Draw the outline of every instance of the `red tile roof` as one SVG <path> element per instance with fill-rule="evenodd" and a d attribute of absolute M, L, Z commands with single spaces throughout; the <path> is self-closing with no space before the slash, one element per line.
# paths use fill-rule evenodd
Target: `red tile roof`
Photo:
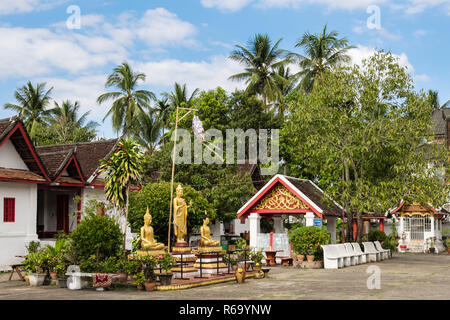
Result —
<path fill-rule="evenodd" d="M 48 181 L 41 176 L 31 171 L 17 169 L 1 168 L 0 169 L 0 180 L 5 181 L 14 181 L 21 182 L 19 181 L 28 182 L 43 183 Z"/>

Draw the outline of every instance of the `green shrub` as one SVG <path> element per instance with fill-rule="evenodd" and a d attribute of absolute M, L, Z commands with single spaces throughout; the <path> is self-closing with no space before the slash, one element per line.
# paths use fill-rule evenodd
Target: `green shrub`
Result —
<path fill-rule="evenodd" d="M 375 229 L 370 229 L 368 235 L 368 241 L 372 242 L 375 241 L 384 242 L 387 238 L 387 237 L 384 231 L 382 231 Z"/>
<path fill-rule="evenodd" d="M 77 260 L 81 262 L 89 260 L 93 255 L 96 261 L 102 261 L 110 257 L 118 257 L 121 251 L 121 247 L 123 239 L 123 235 L 118 224 L 116 223 L 114 219 L 106 215 L 105 216 L 89 215 L 80 221 L 81 222 L 74 231 L 70 235 Z"/>
<path fill-rule="evenodd" d="M 40 248 L 40 242 L 38 241 L 32 241 L 27 245 L 25 246 L 28 253 L 33 253 L 37 252 Z"/>
<path fill-rule="evenodd" d="M 319 245 L 326 245 L 329 241 L 329 237 L 327 233 L 324 229 L 312 226 L 305 227 L 301 226 L 302 227 L 293 228 L 288 232 L 289 241 L 293 246 L 294 251 L 299 254 L 317 255 L 319 258 L 323 249 Z"/>
<path fill-rule="evenodd" d="M 147 206 L 152 217 L 152 226 L 154 230 L 155 240 L 166 243 L 167 239 L 170 208 L 170 182 L 161 182 L 159 183 L 149 184 L 145 186 L 138 192 L 131 193 L 130 198 L 130 206 L 128 218 L 132 231 L 139 233 L 144 223 L 143 218 L 146 212 Z M 205 209 L 211 222 L 215 219 L 216 213 L 212 205 L 208 203 L 201 193 L 197 191 L 193 188 L 187 185 L 182 185 L 184 189 L 183 197 L 188 204 L 190 200 L 194 201 L 192 207 L 188 209 L 188 217 L 187 221 L 188 233 L 195 227 L 201 227 L 203 220 Z M 179 183 L 174 183 L 175 188 Z"/>

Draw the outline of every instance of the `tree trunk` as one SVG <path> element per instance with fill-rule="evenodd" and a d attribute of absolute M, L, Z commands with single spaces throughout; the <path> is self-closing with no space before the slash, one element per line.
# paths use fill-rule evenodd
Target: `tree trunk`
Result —
<path fill-rule="evenodd" d="M 129 199 L 129 186 L 127 186 L 126 191 L 126 197 L 125 214 L 124 231 L 123 249 L 123 253 L 125 257 L 126 255 L 125 249 L 126 247 L 127 226 L 128 217 Z"/>
<path fill-rule="evenodd" d="M 363 230 L 363 218 L 362 220 L 361 215 L 360 212 L 357 216 L 357 242 L 361 244 L 362 240 Z"/>

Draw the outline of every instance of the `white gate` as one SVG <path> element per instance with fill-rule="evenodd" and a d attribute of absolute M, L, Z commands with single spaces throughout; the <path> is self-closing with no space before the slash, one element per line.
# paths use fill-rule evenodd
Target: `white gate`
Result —
<path fill-rule="evenodd" d="M 424 240 L 424 232 L 425 220 L 423 216 L 415 215 L 413 215 L 410 219 L 410 239 L 413 240 Z"/>

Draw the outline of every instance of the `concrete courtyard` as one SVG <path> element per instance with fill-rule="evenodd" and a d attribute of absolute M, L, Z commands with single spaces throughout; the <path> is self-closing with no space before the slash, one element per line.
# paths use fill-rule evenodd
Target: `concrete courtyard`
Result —
<path fill-rule="evenodd" d="M 61 299 L 106 300 L 110 299 L 123 300 L 128 299 L 173 300 L 177 299 L 198 300 L 210 299 L 214 300 L 229 299 L 255 300 L 262 299 L 266 300 L 317 299 L 370 300 L 413 299 L 450 300 L 450 255 L 446 254 L 435 255 L 415 254 L 394 254 L 392 259 L 335 270 L 315 269 L 309 270 L 278 266 L 271 269 L 268 279 L 247 279 L 243 285 L 232 282 L 184 290 L 144 292 L 131 288 L 115 289 L 102 292 L 98 292 L 93 289 L 86 289 L 78 291 L 56 288 L 52 286 L 34 287 L 26 286 L 25 282 L 16 280 L 8 281 L 9 273 L 0 274 L 0 300 L 25 299 Z M 367 286 L 367 280 L 372 274 L 367 272 L 367 267 L 376 265 L 381 269 L 381 288 L 369 290 Z M 14 279 L 19 278 L 14 274 Z"/>

